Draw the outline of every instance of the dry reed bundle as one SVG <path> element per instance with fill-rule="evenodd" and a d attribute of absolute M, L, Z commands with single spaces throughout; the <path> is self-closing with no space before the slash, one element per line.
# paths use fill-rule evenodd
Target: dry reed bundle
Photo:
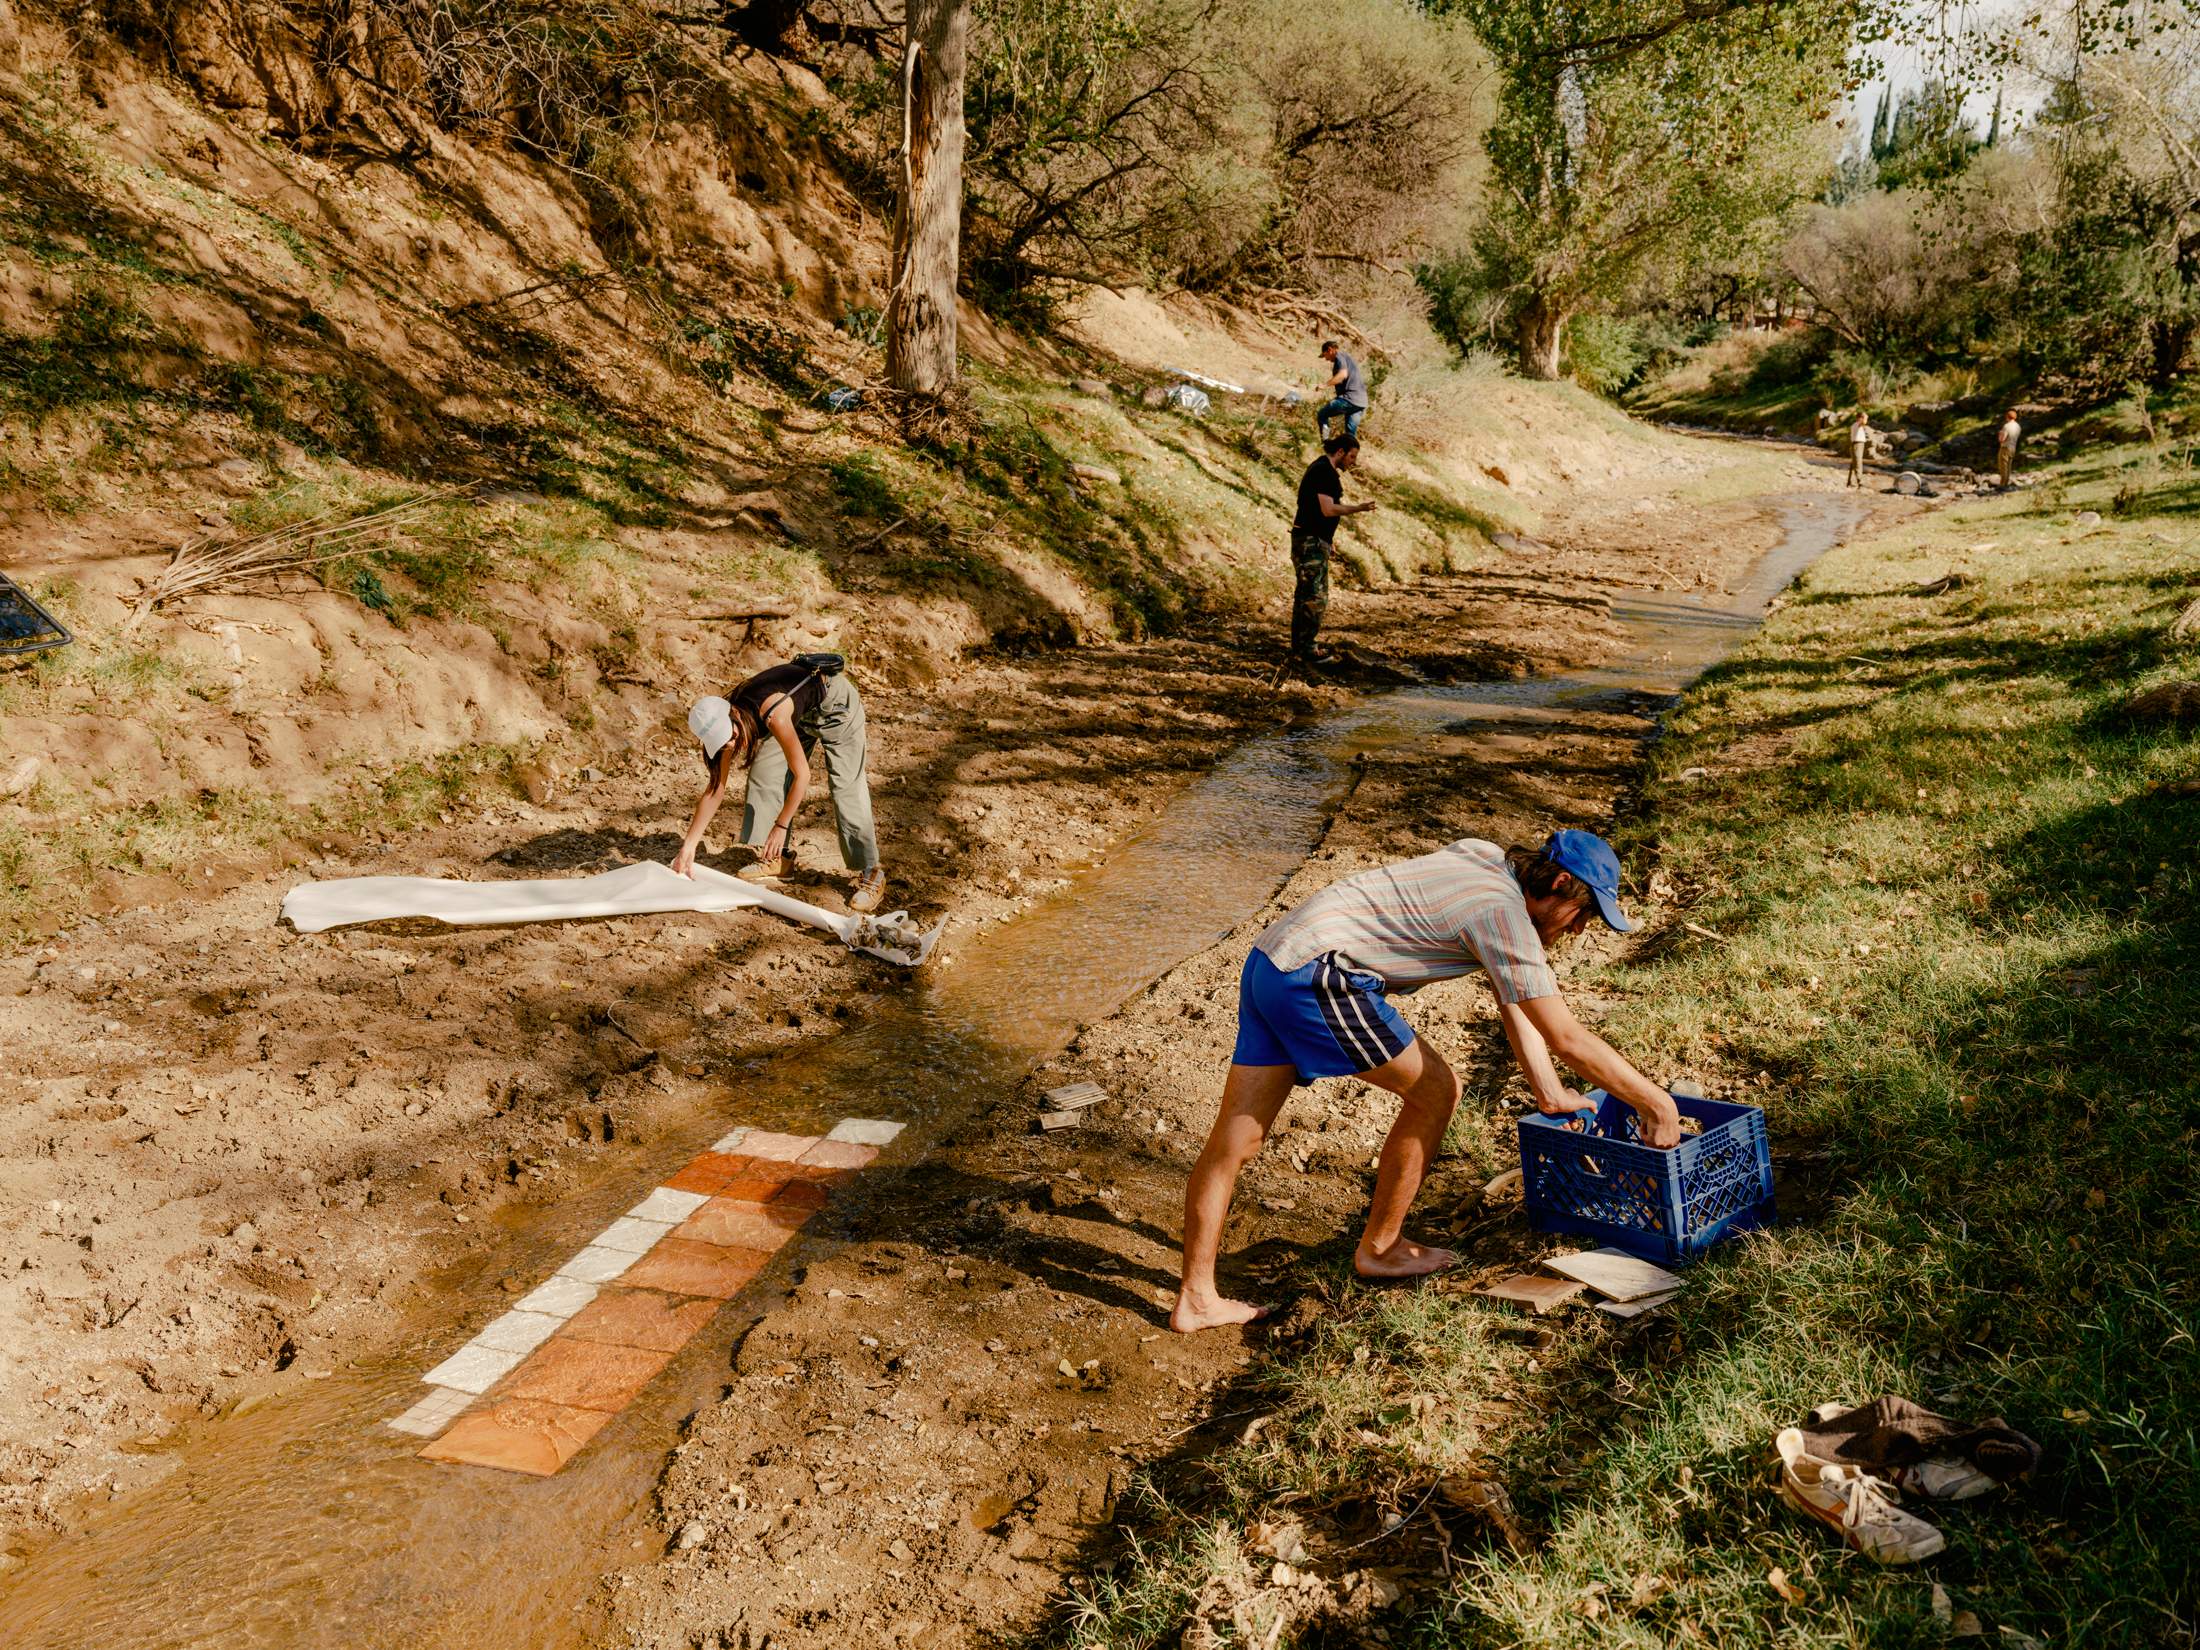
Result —
<path fill-rule="evenodd" d="M 147 612 L 191 594 L 234 588 L 283 573 L 303 570 L 361 554 L 397 527 L 440 504 L 473 492 L 473 483 L 432 490 L 362 514 L 345 517 L 327 513 L 226 543 L 217 535 L 208 534 L 184 543 L 156 577 L 142 581 L 128 623 L 132 628 Z"/>

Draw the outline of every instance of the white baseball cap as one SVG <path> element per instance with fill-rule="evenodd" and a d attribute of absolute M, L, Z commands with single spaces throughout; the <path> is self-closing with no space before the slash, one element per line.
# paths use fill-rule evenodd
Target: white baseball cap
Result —
<path fill-rule="evenodd" d="M 709 696 L 697 700 L 691 707 L 688 717 L 688 728 L 702 745 L 707 759 L 714 761 L 720 752 L 734 736 L 734 726 L 731 702 L 723 696 Z"/>

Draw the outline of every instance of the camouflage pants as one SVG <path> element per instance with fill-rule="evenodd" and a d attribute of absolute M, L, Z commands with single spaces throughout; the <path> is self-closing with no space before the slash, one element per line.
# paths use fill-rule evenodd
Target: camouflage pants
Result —
<path fill-rule="evenodd" d="M 1294 532 L 1290 549 L 1296 579 L 1291 618 L 1291 656 L 1308 662 L 1314 658 L 1314 642 L 1325 615 L 1329 597 L 1330 543 L 1311 534 Z"/>

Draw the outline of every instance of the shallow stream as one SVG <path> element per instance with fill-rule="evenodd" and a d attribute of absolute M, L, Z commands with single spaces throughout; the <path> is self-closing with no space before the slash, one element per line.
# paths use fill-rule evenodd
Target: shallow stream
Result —
<path fill-rule="evenodd" d="M 1300 863 L 1347 784 L 1354 757 L 1478 720 L 1562 719 L 1577 708 L 1657 708 L 1754 628 L 1770 599 L 1860 520 L 1860 506 L 1833 494 L 1774 500 L 1786 536 L 1731 593 L 1626 597 L 1614 605 L 1630 641 L 1611 662 L 1560 678 L 1387 692 L 1317 721 L 1251 739 L 1175 798 L 1144 831 L 1025 914 L 978 934 L 949 932 L 955 967 L 915 976 L 882 1013 L 837 1038 L 726 1076 L 723 1110 L 695 1122 L 693 1135 L 609 1154 L 597 1182 L 549 1209 L 514 1210 L 491 1255 L 430 1280 L 410 1344 L 160 1445 L 176 1466 L 161 1482 L 96 1514 L 81 1532 L 46 1546 L 0 1582 L 0 1642 L 20 1650 L 81 1646 L 454 1650 L 493 1644 L 543 1650 L 586 1641 L 598 1578 L 660 1539 L 649 1514 L 652 1489 L 688 1418 L 720 1394 L 732 1340 L 754 1314 L 737 1300 L 563 1470 L 546 1480 L 426 1463 L 384 1422 L 418 1397 L 420 1375 L 505 1303 L 497 1279 L 546 1277 L 589 1236 L 733 1123 L 812 1132 L 850 1115 L 901 1120 L 910 1127 L 880 1170 L 911 1157 L 1152 979 L 1260 908 Z"/>

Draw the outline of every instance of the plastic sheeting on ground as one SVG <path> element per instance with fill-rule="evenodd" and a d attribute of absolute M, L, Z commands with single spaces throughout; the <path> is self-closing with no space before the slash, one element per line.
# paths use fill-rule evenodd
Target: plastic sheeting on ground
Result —
<path fill-rule="evenodd" d="M 391 920 L 424 918 L 462 926 L 582 919 L 670 912 L 715 913 L 756 906 L 833 933 L 851 948 L 904 966 L 916 967 L 928 957 L 946 923 L 922 932 L 904 911 L 872 916 L 837 913 L 699 865 L 691 879 L 658 862 L 640 862 L 588 877 L 476 882 L 427 877 L 379 876 L 304 883 L 285 896 L 280 914 L 300 933 L 317 933 L 335 927 Z"/>

